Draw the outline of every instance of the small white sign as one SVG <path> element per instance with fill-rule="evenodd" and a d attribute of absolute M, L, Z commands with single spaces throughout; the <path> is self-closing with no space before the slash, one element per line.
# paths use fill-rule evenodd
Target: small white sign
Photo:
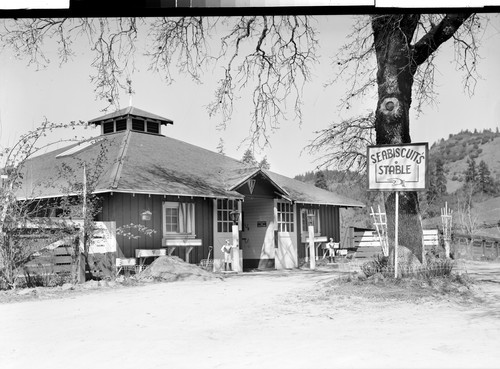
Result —
<path fill-rule="evenodd" d="M 367 154 L 368 164 L 368 190 L 391 191 L 404 191 L 425 190 L 427 185 L 427 169 L 428 147 L 428 143 L 410 143 L 412 144 L 390 145 L 368 146 Z"/>

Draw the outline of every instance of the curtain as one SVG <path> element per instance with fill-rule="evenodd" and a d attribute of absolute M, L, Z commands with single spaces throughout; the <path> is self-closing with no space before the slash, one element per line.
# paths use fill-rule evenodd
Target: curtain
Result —
<path fill-rule="evenodd" d="M 190 234 L 194 233 L 194 203 L 179 203 L 179 233 Z"/>

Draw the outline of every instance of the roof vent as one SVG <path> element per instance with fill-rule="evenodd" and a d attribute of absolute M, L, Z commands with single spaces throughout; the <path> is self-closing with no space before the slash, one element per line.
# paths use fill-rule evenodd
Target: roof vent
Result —
<path fill-rule="evenodd" d="M 164 125 L 173 124 L 172 120 L 132 107 L 128 107 L 117 111 L 89 121 L 88 124 L 100 125 L 102 135 L 105 135 L 127 130 L 146 133 L 150 134 L 161 135 L 161 126 Z"/>

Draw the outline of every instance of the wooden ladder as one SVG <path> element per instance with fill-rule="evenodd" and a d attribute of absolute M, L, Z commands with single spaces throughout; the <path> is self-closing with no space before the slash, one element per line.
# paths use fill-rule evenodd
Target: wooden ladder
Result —
<path fill-rule="evenodd" d="M 380 242 L 384 256 L 389 256 L 388 234 L 387 233 L 387 220 L 386 213 L 382 213 L 379 205 L 377 214 L 371 206 L 371 211 L 370 215 L 372 216 L 373 220 Z"/>

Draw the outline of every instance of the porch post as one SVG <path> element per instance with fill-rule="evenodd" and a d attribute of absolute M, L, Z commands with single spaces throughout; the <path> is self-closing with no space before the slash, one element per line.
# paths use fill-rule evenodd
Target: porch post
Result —
<path fill-rule="evenodd" d="M 308 224 L 309 246 L 310 262 L 310 269 L 314 270 L 316 265 L 315 264 L 316 259 L 314 241 L 314 218 L 315 216 L 313 212 L 311 212 L 307 214 Z"/>
<path fill-rule="evenodd" d="M 233 240 L 232 245 L 232 270 L 236 272 L 240 272 L 242 271 L 240 263 L 239 237 L 239 228 L 238 224 L 233 224 L 232 227 L 232 236 Z"/>

